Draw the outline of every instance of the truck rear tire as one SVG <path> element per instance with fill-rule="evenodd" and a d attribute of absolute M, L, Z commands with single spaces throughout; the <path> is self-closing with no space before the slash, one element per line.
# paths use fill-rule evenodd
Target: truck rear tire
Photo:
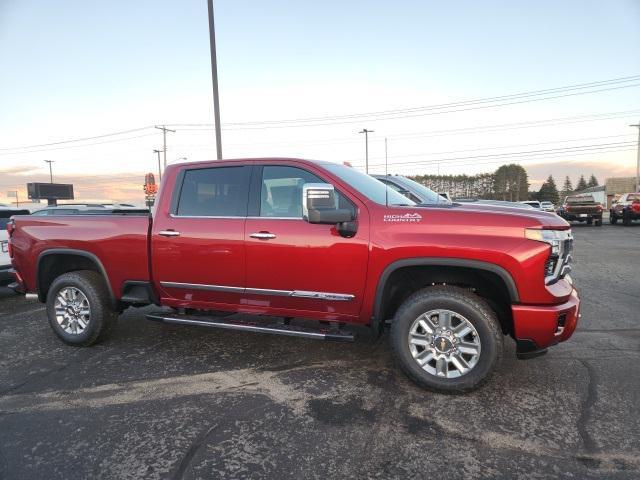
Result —
<path fill-rule="evenodd" d="M 457 394 L 472 391 L 488 380 L 503 356 L 503 335 L 495 314 L 484 300 L 463 288 L 451 286 L 432 286 L 414 293 L 398 308 L 392 324 L 390 339 L 392 349 L 401 368 L 410 379 L 426 389 L 447 394 Z"/>
<path fill-rule="evenodd" d="M 614 213 L 610 213 L 609 221 L 611 225 L 615 225 L 616 224 L 618 219 L 616 215 Z"/>
<path fill-rule="evenodd" d="M 626 210 L 623 211 L 622 223 L 624 226 L 628 226 L 631 225 L 631 218 L 629 212 Z"/>
<path fill-rule="evenodd" d="M 602 226 L 602 222 L 603 224 L 601 217 L 600 219 L 596 219 L 595 222 L 595 226 L 600 227 Z"/>
<path fill-rule="evenodd" d="M 110 304 L 110 296 L 102 276 L 94 271 L 82 270 L 62 274 L 52 282 L 47 295 L 46 308 L 50 325 L 56 335 L 64 342 L 73 346 L 89 346 L 106 339 L 116 323 L 118 315 Z"/>

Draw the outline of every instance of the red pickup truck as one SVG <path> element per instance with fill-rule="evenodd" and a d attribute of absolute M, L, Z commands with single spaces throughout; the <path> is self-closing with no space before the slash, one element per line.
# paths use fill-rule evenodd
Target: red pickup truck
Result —
<path fill-rule="evenodd" d="M 487 380 L 502 356 L 504 335 L 515 338 L 518 357 L 525 358 L 544 353 L 549 346 L 570 338 L 579 317 L 579 299 L 569 276 L 573 238 L 568 223 L 553 214 L 539 211 L 454 203 L 416 204 L 370 176 L 344 165 L 293 159 L 243 159 L 180 164 L 167 167 L 152 215 L 86 215 L 35 217 L 15 217 L 9 227 L 9 246 L 15 278 L 14 290 L 36 295 L 46 304 L 50 326 L 64 342 L 85 347 L 107 337 L 123 308 L 153 304 L 165 307 L 147 318 L 172 323 L 350 341 L 355 337 L 344 324 L 365 325 L 377 335 L 389 326 L 391 347 L 403 371 L 424 388 L 449 393 L 468 392 Z M 248 323 L 225 317 L 221 312 L 263 315 Z"/>

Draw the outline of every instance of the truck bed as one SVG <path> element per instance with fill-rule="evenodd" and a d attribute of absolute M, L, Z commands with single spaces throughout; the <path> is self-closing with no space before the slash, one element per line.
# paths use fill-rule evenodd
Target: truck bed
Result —
<path fill-rule="evenodd" d="M 80 250 L 96 257 L 100 265 L 108 266 L 108 276 L 111 289 L 117 296 L 121 291 L 123 282 L 127 280 L 146 281 L 150 280 L 148 249 L 148 235 L 151 222 L 149 215 L 88 215 L 32 216 L 14 217 L 17 235 L 12 236 L 14 265 L 21 274 L 28 290 L 36 290 L 36 278 L 39 260 L 50 253 L 62 253 L 66 250 Z"/>

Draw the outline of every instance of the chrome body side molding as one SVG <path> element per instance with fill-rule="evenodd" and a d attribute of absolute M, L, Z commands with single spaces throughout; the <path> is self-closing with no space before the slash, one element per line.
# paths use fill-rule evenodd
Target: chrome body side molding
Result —
<path fill-rule="evenodd" d="M 211 285 L 160 281 L 161 286 L 168 288 L 176 288 L 189 289 L 235 293 L 242 293 L 256 295 L 283 296 L 298 298 L 303 298 L 324 300 L 331 301 L 352 301 L 356 296 L 349 294 L 295 290 L 284 290 L 236 287 L 232 286 Z"/>

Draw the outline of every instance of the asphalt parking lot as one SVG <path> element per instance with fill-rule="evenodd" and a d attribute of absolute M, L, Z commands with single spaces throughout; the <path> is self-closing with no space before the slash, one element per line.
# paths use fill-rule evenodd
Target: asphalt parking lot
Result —
<path fill-rule="evenodd" d="M 141 310 L 127 309 L 110 341 L 84 350 L 63 345 L 49 330 L 43 306 L 0 288 L 0 479 L 55 478 L 418 478 L 638 478 L 640 474 L 640 376 L 637 363 L 640 357 L 640 226 L 574 226 L 576 242 L 573 277 L 583 300 L 581 323 L 571 340 L 552 349 L 548 355 L 528 361 L 516 361 L 510 341 L 504 361 L 490 384 L 471 394 L 455 397 L 429 393 L 413 385 L 392 363 L 386 336 L 376 341 L 364 336 L 354 344 L 326 343 L 301 339 L 157 324 L 145 320 Z"/>

